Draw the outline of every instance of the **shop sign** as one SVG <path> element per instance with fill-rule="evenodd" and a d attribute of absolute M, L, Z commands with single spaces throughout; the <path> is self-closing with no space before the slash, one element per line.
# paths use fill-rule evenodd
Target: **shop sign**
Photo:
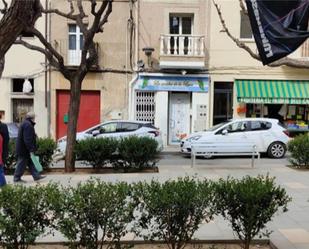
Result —
<path fill-rule="evenodd" d="M 208 85 L 209 77 L 188 77 L 176 76 L 172 77 L 152 76 L 140 76 L 138 80 L 137 85 L 138 90 L 153 91 L 168 91 L 203 92 L 208 92 Z"/>
<path fill-rule="evenodd" d="M 294 98 L 296 99 L 289 98 L 283 99 L 285 98 L 244 98 L 238 97 L 238 102 L 250 103 L 254 103 L 263 104 L 261 103 L 268 104 L 309 104 L 309 99 L 304 99 Z"/>

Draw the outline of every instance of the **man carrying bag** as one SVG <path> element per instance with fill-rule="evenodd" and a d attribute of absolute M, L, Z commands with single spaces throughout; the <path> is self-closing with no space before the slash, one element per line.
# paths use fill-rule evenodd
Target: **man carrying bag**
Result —
<path fill-rule="evenodd" d="M 15 183 L 22 182 L 26 182 L 21 179 L 22 175 L 23 176 L 26 166 L 28 166 L 31 174 L 35 182 L 36 181 L 41 180 L 47 176 L 40 175 L 41 168 L 38 163 L 37 159 L 34 154 L 37 148 L 36 145 L 36 136 L 34 127 L 36 123 L 35 122 L 35 114 L 32 112 L 27 112 L 25 119 L 19 128 L 18 135 L 16 142 L 17 163 L 14 175 L 14 179 L 13 179 Z"/>

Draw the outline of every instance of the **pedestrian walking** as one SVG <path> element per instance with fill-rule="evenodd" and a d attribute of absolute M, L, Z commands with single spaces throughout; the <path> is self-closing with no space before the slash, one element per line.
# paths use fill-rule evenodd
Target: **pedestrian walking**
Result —
<path fill-rule="evenodd" d="M 35 181 L 41 180 L 47 176 L 40 175 L 40 174 L 35 167 L 31 159 L 31 153 L 35 153 L 37 149 L 36 143 L 35 124 L 35 114 L 32 112 L 27 112 L 25 119 L 22 123 L 19 128 L 18 135 L 16 142 L 17 163 L 14 175 L 14 179 L 13 179 L 15 183 L 22 182 L 26 182 L 20 178 L 24 175 L 24 172 L 27 165 L 34 180 Z"/>
<path fill-rule="evenodd" d="M 3 146 L 4 142 L 3 137 L 0 132 L 0 187 L 2 187 L 6 185 L 6 179 L 4 173 L 4 165 L 2 157 L 3 151 Z"/>
<path fill-rule="evenodd" d="M 8 152 L 9 142 L 10 136 L 9 138 L 9 133 L 7 125 L 1 121 L 4 117 L 4 115 L 2 111 L 0 111 L 0 133 L 2 137 L 3 142 L 2 145 L 2 154 L 1 152 L 3 164 L 6 165 L 7 163 Z"/>

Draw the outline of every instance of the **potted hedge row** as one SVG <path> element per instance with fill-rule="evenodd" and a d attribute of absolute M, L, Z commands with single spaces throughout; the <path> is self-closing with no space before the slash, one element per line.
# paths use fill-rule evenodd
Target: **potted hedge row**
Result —
<path fill-rule="evenodd" d="M 27 248 L 35 243 L 38 238 L 56 231 L 60 232 L 66 239 L 68 248 L 118 248 L 124 248 L 120 241 L 127 233 L 132 232 L 146 240 L 157 240 L 162 241 L 170 248 L 175 249 L 184 248 L 191 240 L 202 222 L 208 222 L 213 219 L 215 214 L 220 214 L 229 221 L 235 233 L 238 234 L 244 248 L 249 248 L 252 239 L 263 232 L 266 225 L 278 210 L 287 211 L 287 205 L 290 200 L 284 189 L 276 185 L 273 178 L 260 176 L 255 178 L 249 176 L 240 180 L 230 179 L 215 182 L 186 177 L 161 183 L 157 181 L 130 184 L 122 182 L 114 183 L 107 183 L 97 179 L 92 179 L 74 186 L 64 187 L 51 183 L 46 186 L 39 185 L 28 187 L 21 185 L 7 185 L 0 190 L 0 238 L 3 247 L 8 249 L 15 248 Z"/>

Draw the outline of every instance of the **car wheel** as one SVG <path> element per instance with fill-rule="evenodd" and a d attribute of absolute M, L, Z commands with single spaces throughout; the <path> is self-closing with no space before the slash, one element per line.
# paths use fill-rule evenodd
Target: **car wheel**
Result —
<path fill-rule="evenodd" d="M 284 156 L 286 152 L 286 147 L 283 143 L 279 142 L 274 142 L 268 147 L 268 151 L 267 152 L 269 157 L 274 158 L 280 158 L 284 157 Z"/>

